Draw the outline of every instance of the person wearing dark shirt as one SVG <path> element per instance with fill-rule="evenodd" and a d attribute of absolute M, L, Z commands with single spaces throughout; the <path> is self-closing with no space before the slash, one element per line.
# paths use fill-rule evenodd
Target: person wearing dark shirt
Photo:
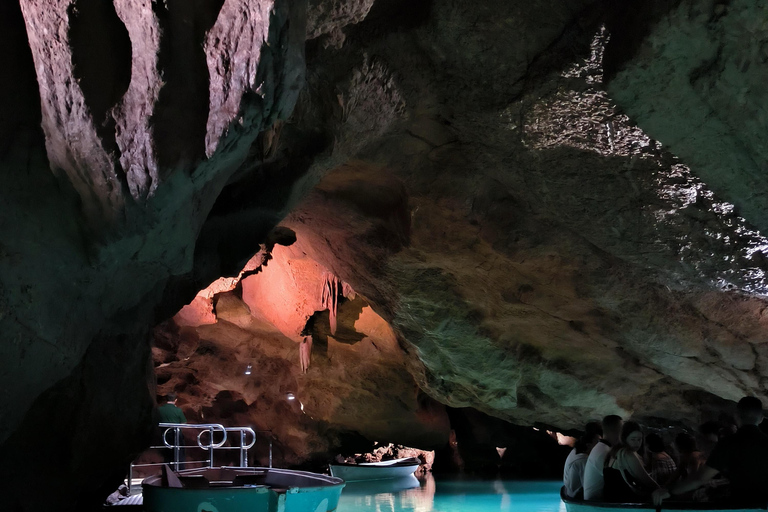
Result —
<path fill-rule="evenodd" d="M 706 461 L 701 451 L 697 447 L 696 439 L 690 434 L 682 432 L 675 437 L 675 444 L 680 455 L 678 468 L 670 483 L 674 483 L 698 472 L 700 468 Z"/>
<path fill-rule="evenodd" d="M 759 504 L 763 506 L 768 502 L 768 437 L 757 427 L 763 420 L 762 402 L 755 397 L 744 397 L 738 402 L 737 411 L 738 430 L 718 443 L 704 465 L 696 473 L 666 489 L 662 488 L 653 493 L 654 504 L 660 507 L 662 500 L 674 495 L 682 494 L 707 484 L 720 472 L 731 481 L 731 493 L 730 500 L 735 503 L 748 505 Z"/>
<path fill-rule="evenodd" d="M 717 421 L 707 421 L 699 426 L 697 436 L 698 438 L 697 443 L 700 448 L 704 461 L 709 456 L 719 440 L 722 427 Z"/>
<path fill-rule="evenodd" d="M 165 402 L 157 407 L 158 417 L 158 423 L 167 423 L 186 424 L 187 422 L 185 415 L 180 408 L 176 406 L 177 397 L 175 393 L 169 393 L 165 398 Z M 165 463 L 172 463 L 173 469 L 178 469 L 176 459 L 180 462 L 184 462 L 184 455 L 183 448 L 179 447 L 183 444 L 183 437 L 179 430 L 177 439 L 175 429 L 168 433 L 167 441 L 173 445 L 177 444 L 180 446 L 172 450 L 166 448 L 162 450 Z M 160 437 L 160 445 L 163 446 L 165 441 L 164 437 L 166 428 L 160 427 L 158 433 Z M 176 451 L 176 455 L 174 457 L 174 451 Z"/>
<path fill-rule="evenodd" d="M 662 486 L 670 482 L 671 478 L 676 474 L 677 467 L 671 456 L 665 451 L 665 447 L 661 436 L 655 433 L 652 433 L 646 436 L 646 444 L 651 453 L 651 469 L 650 473 L 652 478 Z"/>
<path fill-rule="evenodd" d="M 178 423 L 185 424 L 187 423 L 185 415 L 180 408 L 176 406 L 177 397 L 175 393 L 170 393 L 165 398 L 165 403 L 164 403 L 158 407 L 158 413 L 159 423 Z"/>

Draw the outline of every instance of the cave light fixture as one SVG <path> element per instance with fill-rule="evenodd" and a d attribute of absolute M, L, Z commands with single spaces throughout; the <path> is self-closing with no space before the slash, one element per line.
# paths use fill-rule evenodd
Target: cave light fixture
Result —
<path fill-rule="evenodd" d="M 252 371 L 252 364 L 248 364 L 246 367 L 244 374 L 247 375 L 251 375 Z"/>
<path fill-rule="evenodd" d="M 303 403 L 299 400 L 298 400 L 293 392 L 288 392 L 286 395 L 286 400 L 291 401 L 297 400 L 300 405 L 300 409 L 303 414 L 306 414 Z"/>

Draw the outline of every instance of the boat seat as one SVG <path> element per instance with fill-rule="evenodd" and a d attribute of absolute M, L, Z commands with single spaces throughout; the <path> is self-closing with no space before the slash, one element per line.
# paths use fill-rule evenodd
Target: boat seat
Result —
<path fill-rule="evenodd" d="M 168 464 L 163 464 L 162 469 L 161 478 L 161 482 L 162 486 L 166 487 L 177 488 L 182 488 L 183 486 L 177 475 L 177 473 L 172 470 Z"/>
<path fill-rule="evenodd" d="M 209 486 L 212 487 L 232 487 L 233 485 L 233 481 L 231 480 L 213 480 L 209 482 Z"/>
<path fill-rule="evenodd" d="M 181 483 L 184 488 L 193 489 L 199 489 L 206 488 L 210 487 L 210 483 L 207 478 L 203 475 L 190 475 L 186 476 L 180 476 L 178 477 Z"/>
<path fill-rule="evenodd" d="M 643 501 L 641 497 L 637 495 L 626 481 L 624 476 L 622 476 L 622 472 L 617 469 L 607 467 L 603 469 L 604 477 L 604 500 L 608 502 L 619 503 L 635 503 Z M 627 478 L 631 478 L 626 471 Z"/>
<path fill-rule="evenodd" d="M 233 486 L 258 485 L 263 485 L 266 479 L 266 475 L 263 471 L 262 473 L 237 475 L 233 481 Z"/>

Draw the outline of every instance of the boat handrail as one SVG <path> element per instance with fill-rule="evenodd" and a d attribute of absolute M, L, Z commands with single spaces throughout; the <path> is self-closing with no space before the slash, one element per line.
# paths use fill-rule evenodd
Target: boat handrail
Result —
<path fill-rule="evenodd" d="M 223 447 L 220 449 L 240 449 L 240 467 L 247 467 L 248 465 L 247 450 L 253 447 L 256 441 L 256 433 L 251 427 L 226 427 L 225 431 L 234 433 L 236 432 L 240 434 L 239 438 L 240 446 L 228 447 Z M 269 451 L 270 453 L 270 466 L 271 468 L 272 444 L 272 440 L 270 439 Z M 251 439 L 250 443 L 246 444 L 246 434 L 251 434 Z"/>
<path fill-rule="evenodd" d="M 248 449 L 252 448 L 255 444 L 256 440 L 256 433 L 252 428 L 248 427 L 227 427 L 224 429 L 228 432 L 240 432 L 241 445 L 244 449 Z M 246 434 L 251 434 L 251 441 L 249 444 L 245 445 Z"/>
<path fill-rule="evenodd" d="M 169 431 L 175 431 L 187 429 L 190 430 L 195 429 L 200 431 L 197 436 L 197 441 L 198 447 L 204 450 L 214 449 L 222 447 L 227 442 L 227 428 L 220 424 L 211 423 L 209 424 L 163 423 L 159 423 L 159 428 L 166 428 L 162 435 L 163 441 L 167 448 L 175 449 L 177 445 L 168 443 L 166 436 Z M 222 440 L 218 443 L 213 443 L 214 432 L 218 431 L 222 433 Z M 210 437 L 208 445 L 203 444 L 201 438 L 204 433 L 209 433 Z"/>
<path fill-rule="evenodd" d="M 210 468 L 214 468 L 214 453 L 223 450 L 239 450 L 240 467 L 248 467 L 248 451 L 256 444 L 256 432 L 263 432 L 271 434 L 271 430 L 262 430 L 256 431 L 252 428 L 243 426 L 227 427 L 217 423 L 198 424 L 184 423 L 159 423 L 163 443 L 159 446 L 150 446 L 151 449 L 170 449 L 173 453 L 173 462 L 170 463 L 172 468 L 177 469 L 181 466 L 188 467 L 193 464 L 202 464 Z M 181 460 L 181 449 L 198 448 L 207 452 L 206 460 Z M 181 430 L 199 430 L 196 439 L 196 444 L 184 445 L 181 434 Z M 140 464 L 132 463 L 129 468 L 128 483 L 128 491 L 131 492 L 131 484 L 134 467 L 144 467 L 161 466 L 165 463 L 144 463 Z M 267 436 L 269 441 L 269 467 L 272 467 L 272 435 Z M 214 443 L 214 436 L 221 432 L 222 439 Z M 170 443 L 167 437 L 168 432 L 172 432 L 174 441 Z M 223 446 L 229 439 L 236 446 Z M 210 436 L 206 443 L 202 436 L 206 432 Z M 228 437 L 228 433 L 236 434 Z"/>

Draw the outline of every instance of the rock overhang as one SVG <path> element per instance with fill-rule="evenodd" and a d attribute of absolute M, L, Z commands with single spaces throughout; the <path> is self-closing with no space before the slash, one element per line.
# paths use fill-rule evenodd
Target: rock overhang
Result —
<path fill-rule="evenodd" d="M 600 3 L 563 6 L 543 1 L 530 8 L 491 2 L 470 13 L 453 3 L 434 1 L 420 23 L 387 30 L 387 17 L 369 4 L 314 3 L 315 30 L 294 22 L 290 28 L 328 39 L 312 49 L 306 87 L 291 121 L 262 140 L 261 157 L 245 166 L 265 187 L 283 171 L 288 182 L 270 211 L 231 217 L 243 223 L 191 251 L 197 233 L 210 233 L 204 219 L 231 174 L 235 189 L 244 172 L 233 174 L 261 127 L 289 110 L 302 78 L 299 47 L 283 62 L 276 53 L 264 84 L 275 83 L 287 100 L 264 117 L 257 113 L 271 95 L 259 87 L 236 107 L 248 106 L 212 154 L 206 138 L 167 130 L 166 163 L 153 174 L 151 143 L 116 153 L 82 150 L 104 127 L 92 127 L 87 137 L 61 136 L 50 162 L 80 183 L 91 157 L 112 163 L 93 166 L 106 193 L 96 202 L 86 179 L 79 195 L 62 195 L 46 172 L 45 156 L 14 152 L 7 169 L 35 168 L 25 179 L 16 174 L 6 204 L 22 222 L 5 224 L 4 298 L 8 361 L 45 359 L 51 370 L 37 373 L 40 387 L 25 378 L 31 371 L 6 372 L 10 382 L 25 382 L 26 392 L 10 392 L 19 417 L 46 386 L 66 390 L 73 377 L 96 387 L 108 346 L 131 347 L 130 338 L 141 340 L 152 319 L 152 304 L 171 299 L 179 307 L 210 281 L 253 255 L 271 226 L 292 211 L 314 212 L 306 253 L 363 296 L 393 331 L 406 373 L 392 369 L 434 400 L 457 407 L 469 406 L 512 421 L 569 427 L 610 411 L 695 421 L 696 411 L 719 407 L 743 393 L 765 394 L 761 241 L 760 173 L 739 174 L 750 165 L 724 165 L 711 155 L 759 160 L 760 148 L 749 133 L 739 143 L 732 103 L 759 114 L 757 89 L 732 91 L 731 77 L 759 77 L 764 64 L 745 55 L 761 48 L 728 35 L 746 23 L 756 6 L 744 1 L 706 11 L 693 1 L 659 7 L 647 33 L 626 32 L 642 49 L 611 74 L 607 92 L 595 80 L 593 41 L 605 16 Z M 152 76 L 156 54 L 137 43 L 153 44 L 153 23 L 125 24 L 132 42 L 131 81 L 119 101 L 152 105 L 152 82 L 138 92 L 139 78 Z M 682 52 L 676 41 L 702 39 L 695 17 L 705 16 L 723 51 L 710 68 L 697 66 L 694 84 L 684 83 L 691 66 L 668 72 L 669 51 Z M 93 225 L 77 222 L 79 208 L 94 212 L 120 204 L 128 198 L 128 230 L 93 240 Z M 45 111 L 81 116 L 60 130 L 86 128 L 93 105 L 73 87 L 56 99 L 40 97 Z M 147 132 L 152 111 L 138 108 L 132 118 L 114 109 L 120 137 Z M 697 137 L 680 137 L 691 102 L 674 98 L 694 98 L 722 127 L 693 123 Z M 132 420 L 117 415 L 113 420 L 136 436 L 147 416 L 147 392 L 131 406 Z M 358 177 L 323 184 L 322 175 L 355 158 Z M 108 185 L 119 160 L 122 170 L 147 174 L 121 189 Z M 391 213 L 376 231 L 346 239 L 342 234 L 382 216 Z M 174 79 L 180 91 L 211 91 L 200 76 L 185 85 L 181 68 Z M 56 90 L 58 78 L 79 75 L 65 57 L 57 61 L 68 73 L 40 75 Z M 36 179 L 53 199 L 45 209 L 32 207 Z M 131 360 L 132 389 L 151 376 L 138 360 Z M 214 95 L 229 116 L 239 100 Z M 241 236 L 252 226 L 258 236 L 229 245 L 219 242 Z M 23 2 L 30 21 L 45 3 Z M 199 161 L 204 162 L 187 173 L 169 164 Z M 245 2 L 254 19 L 268 3 Z M 35 408 L 50 406 L 64 392 L 39 399 Z M 144 213 L 138 200 L 158 183 Z M 242 64 L 249 87 L 255 85 L 248 58 Z M 336 27 L 322 24 L 335 11 L 342 13 Z M 333 247 L 322 240 L 329 231 L 343 244 Z M 45 251 L 57 253 L 58 267 L 46 264 Z M 607 31 L 619 35 L 622 25 L 608 20 Z M 133 167 L 118 159 L 134 154 L 140 163 Z M 288 357 L 277 366 L 289 373 L 294 364 Z M 673 80 L 660 89 L 653 75 Z M 62 339 L 78 350 L 61 352 Z M 57 300 L 77 289 L 76 300 Z M 664 146 L 640 132 L 636 121 Z M 210 27 L 227 20 L 209 17 Z M 244 19 L 228 17 L 234 28 Z M 744 117 L 751 127 L 760 118 Z M 96 303 L 87 315 L 77 312 Z M 354 27 L 370 11 L 374 16 Z M 727 187 L 740 181 L 741 191 Z"/>

